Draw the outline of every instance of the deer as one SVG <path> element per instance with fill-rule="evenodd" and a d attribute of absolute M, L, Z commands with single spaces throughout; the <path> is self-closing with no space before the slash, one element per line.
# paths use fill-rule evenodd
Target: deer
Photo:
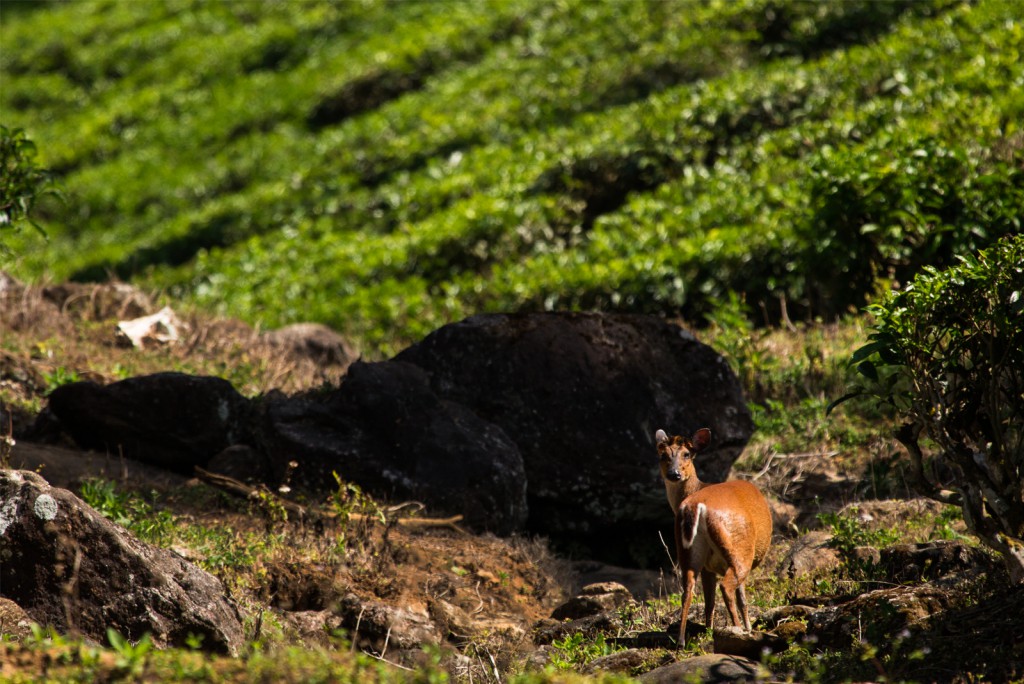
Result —
<path fill-rule="evenodd" d="M 687 620 L 695 586 L 696 574 L 700 573 L 705 603 L 705 625 L 712 630 L 716 588 L 720 577 L 723 598 L 733 625 L 739 628 L 741 614 L 743 629 L 751 630 L 744 584 L 753 570 L 763 561 L 771 544 L 772 520 L 767 501 L 759 489 L 750 482 L 737 480 L 720 483 L 704 483 L 698 479 L 693 458 L 711 442 L 711 429 L 701 428 L 690 438 L 679 436 L 669 437 L 662 429 L 657 431 L 655 437 L 666 494 L 675 516 L 674 530 L 678 565 L 683 584 L 681 619 L 677 648 L 684 648 Z"/>

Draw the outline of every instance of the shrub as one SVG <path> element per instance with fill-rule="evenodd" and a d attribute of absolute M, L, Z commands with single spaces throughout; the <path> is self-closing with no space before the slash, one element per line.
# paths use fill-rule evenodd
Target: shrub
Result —
<path fill-rule="evenodd" d="M 961 257 L 960 264 L 942 271 L 927 266 L 904 290 L 889 294 L 868 310 L 877 318 L 868 342 L 852 356 L 866 382 L 857 391 L 893 408 L 904 423 L 897 436 L 913 458 L 918 479 L 938 499 L 949 484 L 956 488 L 969 530 L 1002 554 L 1014 582 L 1024 582 L 1024 236 L 1009 236 L 975 256 Z M 919 441 L 926 436 L 937 446 L 937 454 L 928 462 Z"/>
<path fill-rule="evenodd" d="M 22 222 L 27 222 L 44 235 L 43 230 L 31 219 L 30 215 L 38 199 L 44 194 L 56 192 L 51 175 L 48 171 L 37 166 L 35 161 L 36 149 L 35 145 L 21 129 L 9 129 L 5 126 L 0 126 L 0 231 L 8 229 L 17 230 Z M 4 233 L 0 232 L 0 257 L 8 252 L 3 240 Z"/>

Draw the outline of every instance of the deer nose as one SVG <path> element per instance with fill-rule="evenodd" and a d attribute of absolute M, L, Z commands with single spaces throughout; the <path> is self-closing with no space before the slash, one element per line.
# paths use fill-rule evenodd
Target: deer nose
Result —
<path fill-rule="evenodd" d="M 666 474 L 666 478 L 671 481 L 676 482 L 680 481 L 682 478 L 681 473 L 677 470 L 669 470 Z"/>

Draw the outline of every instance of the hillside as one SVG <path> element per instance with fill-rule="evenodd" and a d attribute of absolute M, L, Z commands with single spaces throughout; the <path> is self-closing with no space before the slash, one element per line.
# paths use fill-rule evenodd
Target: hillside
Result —
<path fill-rule="evenodd" d="M 536 0 L 277 2 L 1 0 L 0 5 L 0 125 L 25 131 L 62 188 L 62 201 L 47 195 L 32 215 L 46 234 L 0 221 L 0 506 L 4 584 L 0 605 L 0 681 L 211 681 L 472 682 L 707 681 L 734 660 L 774 681 L 1018 681 L 1024 672 L 1024 588 L 1012 585 L 998 558 L 969 534 L 960 509 L 914 496 L 912 467 L 887 409 L 857 397 L 827 413 L 852 382 L 851 354 L 868 339 L 872 321 L 860 308 L 924 268 L 941 267 L 1020 229 L 1024 210 L 1024 24 L 1017 0 L 803 1 L 759 0 Z M 478 531 L 415 497 L 378 494 L 344 471 L 314 496 L 289 479 L 304 450 L 280 480 L 261 479 L 256 451 L 235 452 L 220 480 L 131 460 L 120 445 L 90 452 L 57 416 L 55 392 L 81 380 L 104 387 L 169 371 L 226 384 L 248 407 L 322 402 L 374 363 L 384 364 L 443 325 L 480 312 L 638 312 L 720 352 L 738 378 L 755 430 L 728 476 L 755 482 L 773 507 L 774 545 L 749 584 L 756 641 L 719 647 L 722 632 L 690 627 L 691 643 L 677 649 L 680 588 L 651 528 L 642 532 L 658 557 L 628 561 L 584 555 L 583 547 L 523 530 L 508 538 Z M 109 612 L 103 589 L 131 595 L 166 583 L 139 580 L 93 539 L 59 547 L 25 532 L 55 533 L 36 507 L 43 491 L 64 507 L 208 578 L 238 614 L 227 655 L 191 630 L 175 640 Z M 421 417 L 454 401 L 411 389 L 407 381 L 364 413 L 418 448 L 424 443 L 385 403 Z M 563 464 L 594 455 L 600 432 L 573 429 L 560 405 L 541 410 L 527 395 L 520 403 L 567 443 L 537 459 Z M 118 323 L 166 306 L 180 316 L 180 339 L 135 348 L 116 332 Z M 327 336 L 331 348 L 280 339 L 281 327 L 301 320 Z M 627 452 L 652 471 L 642 495 L 664 507 L 653 448 Z M 550 478 L 550 493 L 601 512 L 601 500 L 583 501 L 577 478 Z M 623 407 L 654 414 L 619 391 L 604 413 L 653 433 Z M 593 397 L 540 363 L 535 385 Z M 706 408 L 710 392 L 689 374 L 670 384 Z M 159 401 L 139 401 L 185 432 L 196 426 Z M 621 359 L 640 358 L 633 348 L 594 334 Z M 348 433 L 369 434 L 365 421 L 322 441 L 336 447 Z M 563 362 L 584 374 L 595 360 L 583 353 Z M 502 390 L 469 372 L 484 399 Z M 592 475 L 628 489 L 617 473 L 595 467 Z M 464 411 L 446 425 L 474 432 Z M 658 364 L 643 364 L 656 384 L 667 382 Z M 184 391 L 177 405 L 206 406 Z M 447 441 L 439 456 L 458 460 Z"/>
<path fill-rule="evenodd" d="M 389 354 L 441 324 L 481 310 L 592 308 L 681 314 L 695 321 L 732 289 L 774 321 L 785 301 L 790 317 L 833 316 L 863 304 L 883 281 L 903 280 L 923 264 L 938 265 L 1018 228 L 1024 211 L 1022 27 L 1015 2 L 936 0 L 908 3 L 644 2 L 608 3 L 513 0 L 453 4 L 433 2 L 218 4 L 186 0 L 162 3 L 4 3 L 0 35 L 0 121 L 26 131 L 65 188 L 66 203 L 48 203 L 38 215 L 50 238 L 45 248 L 32 230 L 6 238 L 18 259 L 5 267 L 21 279 L 104 280 L 113 275 L 167 291 L 195 305 L 270 326 L 311 318 L 339 329 L 371 357 Z"/>

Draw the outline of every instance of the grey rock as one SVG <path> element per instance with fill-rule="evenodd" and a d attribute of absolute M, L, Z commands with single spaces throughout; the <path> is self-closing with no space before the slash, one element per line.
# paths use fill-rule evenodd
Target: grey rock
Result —
<path fill-rule="evenodd" d="M 720 629 L 715 629 L 713 635 L 715 653 L 740 656 L 757 660 L 759 661 L 765 653 L 775 653 L 786 649 L 789 645 L 784 638 L 763 632 L 755 631 L 748 632 L 738 627 L 727 627 Z"/>
<path fill-rule="evenodd" d="M 156 646 L 184 646 L 190 634 L 201 636 L 203 648 L 237 655 L 244 642 L 239 615 L 219 580 L 170 551 L 145 544 L 65 490 L 52 487 L 40 476 L 30 471 L 0 471 L 0 583 L 4 596 L 19 604 L 33 620 L 64 632 L 74 629 L 97 641 L 105 641 L 107 627 L 134 641 L 149 631 Z"/>
<path fill-rule="evenodd" d="M 604 582 L 587 585 L 583 588 L 578 595 L 554 609 L 550 617 L 556 620 L 577 619 L 594 615 L 604 612 L 616 610 L 635 601 L 633 597 L 623 585 L 613 582 Z"/>
<path fill-rule="evenodd" d="M 793 542 L 788 553 L 781 563 L 779 571 L 781 575 L 791 578 L 818 574 L 832 570 L 841 564 L 841 556 L 838 550 L 828 545 L 833 536 L 826 531 L 818 530 L 809 532 Z"/>
<path fill-rule="evenodd" d="M 767 680 L 771 674 L 757 662 L 743 657 L 718 654 L 708 654 L 685 659 L 678 662 L 655 669 L 640 676 L 639 680 L 647 684 L 676 684 L 680 682 L 698 682 L 706 684 L 714 684 L 722 682 L 753 682 Z"/>

